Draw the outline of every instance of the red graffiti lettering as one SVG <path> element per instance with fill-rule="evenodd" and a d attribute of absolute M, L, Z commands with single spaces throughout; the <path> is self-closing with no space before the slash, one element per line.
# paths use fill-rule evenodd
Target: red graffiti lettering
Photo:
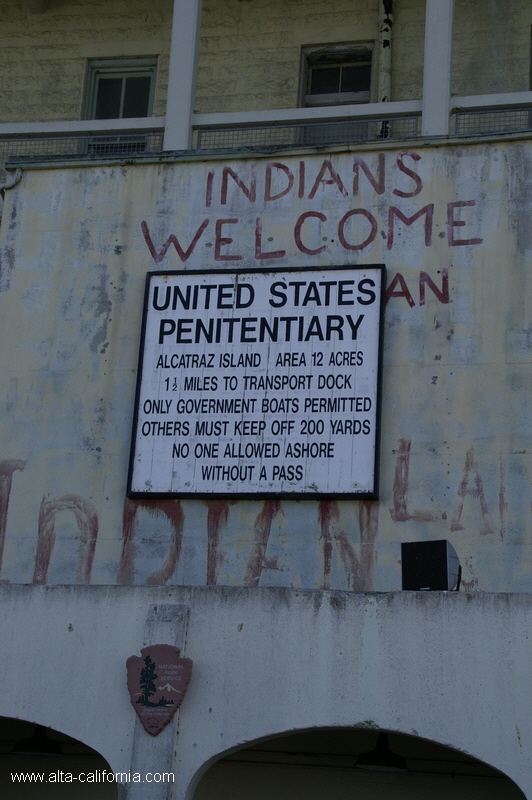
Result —
<path fill-rule="evenodd" d="M 250 186 L 248 188 L 241 179 L 230 167 L 227 166 L 223 168 L 222 176 L 221 199 L 221 204 L 223 205 L 227 203 L 228 186 L 228 178 L 231 177 L 235 183 L 245 196 L 252 204 L 256 199 L 256 180 L 253 165 L 251 168 Z"/>
<path fill-rule="evenodd" d="M 423 188 L 423 183 L 419 175 L 413 171 L 404 164 L 404 157 L 410 157 L 414 161 L 418 161 L 422 158 L 417 153 L 411 152 L 402 152 L 397 157 L 397 165 L 399 170 L 411 178 L 415 184 L 415 189 L 410 192 L 405 192 L 398 189 L 393 189 L 393 194 L 405 198 L 413 197 L 420 193 Z"/>
<path fill-rule="evenodd" d="M 313 199 L 320 184 L 327 185 L 335 185 L 343 196 L 347 198 L 348 194 L 342 182 L 340 177 L 332 165 L 331 160 L 325 159 L 316 178 L 314 185 L 309 194 L 309 199 Z M 324 177 L 327 170 L 330 176 L 328 179 Z"/>
<path fill-rule="evenodd" d="M 378 179 L 373 175 L 365 161 L 360 156 L 355 156 L 353 163 L 354 178 L 353 179 L 353 195 L 356 196 L 359 191 L 359 173 L 360 168 L 374 189 L 379 194 L 383 194 L 385 190 L 385 156 L 383 152 L 378 155 Z"/>
<path fill-rule="evenodd" d="M 427 273 L 423 271 L 420 272 L 419 284 L 420 302 L 420 306 L 425 304 L 425 286 L 427 284 L 437 298 L 442 304 L 449 304 L 450 300 L 449 293 L 449 288 L 448 271 L 445 267 L 442 271 L 442 286 L 441 290 L 438 288 Z"/>
<path fill-rule="evenodd" d="M 404 522 L 413 520 L 418 521 L 433 521 L 447 516 L 444 512 L 439 513 L 415 510 L 411 512 L 408 511 L 409 467 L 410 462 L 411 440 L 410 438 L 399 439 L 399 448 L 397 452 L 397 457 L 393 490 L 393 497 L 394 507 L 390 509 L 391 518 L 396 522 Z"/>
<path fill-rule="evenodd" d="M 351 591 L 370 591 L 373 587 L 373 578 L 375 563 L 375 551 L 374 546 L 378 531 L 378 503 L 366 501 L 359 503 L 360 555 L 356 554 L 355 550 L 344 531 L 340 526 L 340 514 L 337 502 L 333 501 L 326 501 L 319 504 L 318 516 L 321 527 L 321 535 L 324 551 L 324 588 L 328 588 L 332 550 L 331 539 L 335 543 L 348 577 L 348 586 Z"/>
<path fill-rule="evenodd" d="M 410 307 L 414 307 L 415 302 L 409 290 L 405 280 L 401 273 L 396 273 L 396 274 L 390 283 L 386 291 L 385 300 L 386 305 L 392 297 L 404 297 L 407 301 Z M 395 290 L 398 283 L 402 289 L 399 290 Z"/>
<path fill-rule="evenodd" d="M 428 204 L 410 217 L 406 216 L 396 206 L 390 206 L 388 214 L 388 228 L 387 249 L 390 250 L 394 242 L 394 218 L 395 216 L 406 225 L 410 226 L 417 220 L 425 215 L 424 225 L 425 231 L 425 246 L 431 246 L 432 242 L 432 226 L 433 220 L 434 204 Z"/>
<path fill-rule="evenodd" d="M 279 199 L 289 193 L 293 187 L 294 183 L 294 176 L 287 166 L 279 162 L 273 162 L 266 165 L 264 199 L 267 202 Z M 287 186 L 283 189 L 272 195 L 272 170 L 274 169 L 278 170 L 286 176 L 287 180 Z"/>
<path fill-rule="evenodd" d="M 286 250 L 267 251 L 263 252 L 262 249 L 262 218 L 256 218 L 255 237 L 255 258 L 258 260 L 277 258 L 281 258 L 286 254 Z"/>
<path fill-rule="evenodd" d="M 226 501 L 207 501 L 206 504 L 208 509 L 207 524 L 207 533 L 208 539 L 207 548 L 207 570 L 206 585 L 217 585 L 218 571 L 223 562 L 225 554 L 219 550 L 219 543 L 220 529 L 226 526 L 228 521 L 229 516 L 230 504 Z"/>
<path fill-rule="evenodd" d="M 458 490 L 458 499 L 456 507 L 451 520 L 451 531 L 465 530 L 461 520 L 465 497 L 469 495 L 479 500 L 483 524 L 479 534 L 483 535 L 492 534 L 493 530 L 490 524 L 488 510 L 484 492 L 483 484 L 474 455 L 474 449 L 472 446 L 467 453 L 465 463 L 463 475 Z M 474 472 L 474 488 L 469 488 L 470 476 Z"/>
<path fill-rule="evenodd" d="M 38 534 L 33 583 L 38 584 L 46 584 L 50 562 L 55 543 L 55 519 L 60 512 L 68 511 L 73 513 L 80 532 L 78 564 L 76 582 L 89 585 L 98 533 L 98 516 L 95 508 L 90 502 L 79 496 L 73 494 L 64 496 L 56 500 L 42 499 L 38 522 Z"/>
<path fill-rule="evenodd" d="M 376 219 L 370 212 L 362 208 L 357 209 L 353 209 L 346 213 L 340 220 L 338 230 L 338 234 L 341 245 L 346 249 L 356 251 L 362 250 L 374 241 L 378 228 Z M 345 228 L 346 222 L 354 216 L 363 216 L 369 221 L 371 228 L 370 232 L 366 239 L 361 244 L 353 244 L 348 242 L 345 237 Z"/>
<path fill-rule="evenodd" d="M 209 224 L 209 219 L 207 218 L 201 224 L 195 234 L 188 248 L 184 250 L 174 233 L 170 235 L 160 251 L 158 252 L 154 246 L 148 226 L 145 221 L 141 221 L 141 229 L 145 240 L 151 255 L 157 265 L 162 261 L 171 245 L 173 244 L 182 262 L 186 262 L 193 252 L 201 236 Z"/>
<path fill-rule="evenodd" d="M 236 224 L 240 221 L 234 218 L 232 219 L 220 219 L 216 220 L 215 233 L 215 248 L 214 259 L 217 261 L 235 261 L 242 260 L 243 256 L 241 255 L 230 255 L 221 253 L 221 247 L 230 245 L 233 241 L 232 237 L 223 236 L 223 225 Z"/>
<path fill-rule="evenodd" d="M 17 459 L 0 461 L 0 572 L 1 572 L 6 533 L 8 509 L 12 483 L 13 472 L 18 471 L 23 471 L 25 466 L 25 462 Z"/>
<path fill-rule="evenodd" d="M 280 501 L 269 500 L 264 502 L 263 508 L 256 518 L 253 533 L 253 541 L 244 575 L 243 582 L 243 586 L 258 586 L 263 570 L 273 566 L 266 558 L 267 548 L 272 524 L 275 518 L 282 510 Z"/>
<path fill-rule="evenodd" d="M 297 221 L 294 230 L 294 236 L 296 245 L 300 251 L 308 255 L 316 255 L 322 253 L 328 248 L 324 245 L 314 249 L 309 248 L 304 245 L 301 238 L 301 230 L 305 221 L 310 218 L 316 218 L 323 222 L 327 222 L 327 217 L 320 212 L 310 211 L 302 214 Z"/>
<path fill-rule="evenodd" d="M 214 170 L 210 170 L 207 177 L 206 190 L 206 207 L 210 207 L 212 205 L 213 187 L 214 178 L 215 174 Z"/>
<path fill-rule="evenodd" d="M 184 514 L 180 502 L 176 500 L 132 500 L 126 497 L 123 508 L 123 520 L 122 549 L 117 578 L 117 585 L 130 585 L 134 583 L 135 553 L 135 545 L 134 541 L 138 512 L 140 508 L 146 509 L 151 516 L 165 515 L 170 520 L 172 534 L 166 558 L 160 569 L 153 572 L 145 582 L 149 585 L 162 585 L 167 583 L 172 576 L 180 558 L 184 520 Z"/>
<path fill-rule="evenodd" d="M 299 163 L 299 169 L 298 192 L 298 198 L 302 200 L 305 195 L 305 162 L 301 160 Z"/>
<path fill-rule="evenodd" d="M 454 239 L 454 228 L 459 227 L 464 227 L 467 223 L 463 220 L 455 219 L 454 212 L 455 208 L 472 207 L 476 206 L 476 201 L 472 200 L 467 201 L 458 201 L 447 203 L 447 220 L 448 242 L 449 246 L 460 246 L 481 244 L 484 239 L 476 237 L 463 239 Z"/>

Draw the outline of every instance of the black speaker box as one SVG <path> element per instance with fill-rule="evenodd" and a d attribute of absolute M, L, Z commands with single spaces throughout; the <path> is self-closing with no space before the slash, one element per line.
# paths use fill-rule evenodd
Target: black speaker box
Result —
<path fill-rule="evenodd" d="M 459 559 L 452 545 L 446 540 L 435 540 L 433 541 L 410 542 L 401 544 L 402 574 L 402 589 L 414 591 L 427 590 L 441 590 L 448 591 L 454 589 L 458 582 L 460 569 Z"/>

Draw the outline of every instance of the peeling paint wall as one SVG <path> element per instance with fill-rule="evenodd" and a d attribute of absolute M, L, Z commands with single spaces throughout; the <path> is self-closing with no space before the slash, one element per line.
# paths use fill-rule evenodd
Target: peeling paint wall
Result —
<path fill-rule="evenodd" d="M 449 538 L 462 560 L 466 590 L 531 591 L 532 583 L 531 513 L 532 448 L 530 364 L 532 360 L 529 204 L 532 150 L 526 141 L 500 144 L 341 153 L 269 159 L 25 170 L 21 182 L 6 194 L 5 214 L 0 229 L 0 358 L 2 365 L 2 412 L 0 418 L 0 577 L 3 582 L 268 586 L 388 591 L 400 588 L 400 542 Z M 130 500 L 125 495 L 145 273 L 149 270 L 273 266 L 301 267 L 385 262 L 388 267 L 379 502 L 332 501 Z"/>

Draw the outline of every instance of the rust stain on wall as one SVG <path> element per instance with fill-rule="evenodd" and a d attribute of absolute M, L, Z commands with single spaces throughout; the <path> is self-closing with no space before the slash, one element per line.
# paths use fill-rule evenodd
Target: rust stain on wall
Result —
<path fill-rule="evenodd" d="M 108 330 L 110 318 L 112 310 L 112 302 L 109 296 L 108 289 L 109 276 L 106 264 L 99 264 L 97 269 L 99 273 L 98 277 L 91 288 L 93 292 L 93 296 L 86 300 L 82 301 L 82 306 L 86 303 L 88 307 L 93 313 L 93 319 L 100 322 L 95 331 L 92 320 L 87 326 L 86 334 L 91 336 L 89 344 L 90 350 L 94 353 L 104 353 L 107 346 Z"/>
<path fill-rule="evenodd" d="M 469 592 L 479 590 L 479 580 L 477 571 L 473 564 L 473 556 L 466 556 L 464 562 L 464 573 L 470 575 L 470 580 L 464 580 L 464 576 L 460 584 L 464 591 Z"/>

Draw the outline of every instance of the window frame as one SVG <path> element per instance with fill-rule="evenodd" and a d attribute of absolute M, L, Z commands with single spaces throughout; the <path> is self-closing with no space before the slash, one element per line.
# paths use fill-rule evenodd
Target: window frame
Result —
<path fill-rule="evenodd" d="M 83 119 L 91 120 L 95 119 L 98 82 L 101 77 L 107 78 L 150 77 L 150 89 L 148 103 L 148 112 L 146 117 L 152 117 L 157 74 L 157 56 L 147 57 L 100 59 L 92 59 L 88 61 L 86 75 L 85 95 L 83 107 Z M 121 115 L 110 119 L 125 119 Z M 120 105 L 123 106 L 123 97 Z"/>
<path fill-rule="evenodd" d="M 302 48 L 300 76 L 299 107 L 317 107 L 367 103 L 371 102 L 373 79 L 374 60 L 373 56 L 374 46 L 373 41 L 335 44 L 306 46 Z M 369 89 L 359 92 L 343 92 L 311 95 L 309 90 L 312 68 L 320 66 L 346 66 L 369 65 L 371 69 Z"/>

